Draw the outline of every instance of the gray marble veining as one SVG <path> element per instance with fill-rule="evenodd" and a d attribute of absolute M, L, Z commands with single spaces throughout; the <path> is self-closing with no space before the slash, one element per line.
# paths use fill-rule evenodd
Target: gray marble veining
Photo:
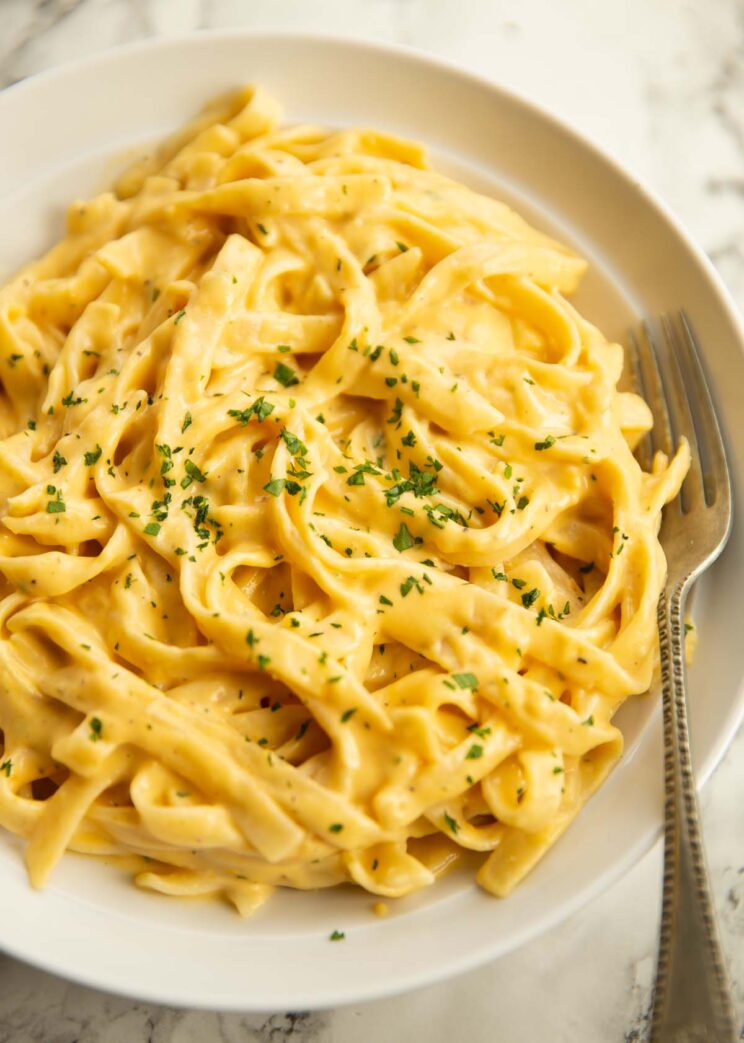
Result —
<path fill-rule="evenodd" d="M 739 0 L 629 0 L 612 6 L 591 0 L 463 0 L 142 0 L 0 0 L 0 85 L 8 85 L 36 71 L 116 44 L 152 35 L 223 26 L 314 29 L 410 44 L 445 56 L 524 93 L 575 123 L 643 178 L 665 198 L 707 249 L 740 307 L 744 308 L 744 4 Z M 639 1042 L 645 1038 L 659 903 L 660 852 L 654 851 L 612 889 L 562 925 L 505 958 L 448 983 L 386 1001 L 329 1012 L 242 1016 L 159 1008 L 97 993 L 0 956 L 0 1043 L 282 1043 L 372 1043 L 409 1040 L 529 1043 L 546 1039 L 560 1043 Z M 740 1011 L 744 1007 L 744 734 L 740 734 L 703 794 L 703 815 L 714 887 Z"/>

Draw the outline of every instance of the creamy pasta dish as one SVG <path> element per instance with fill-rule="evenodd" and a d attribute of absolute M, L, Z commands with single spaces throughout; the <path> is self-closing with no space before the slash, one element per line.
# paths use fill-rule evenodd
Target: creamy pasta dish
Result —
<path fill-rule="evenodd" d="M 421 146 L 374 130 L 283 125 L 274 99 L 251 87 L 215 104 L 198 120 L 126 171 L 112 190 L 70 207 L 64 239 L 0 289 L 0 825 L 23 838 L 30 880 L 40 887 L 66 850 L 96 856 L 128 870 L 138 885 L 169 895 L 223 895 L 247 916 L 279 885 L 307 890 L 350 882 L 379 897 L 398 897 L 426 886 L 467 851 L 482 888 L 506 896 L 554 843 L 620 757 L 623 738 L 611 718 L 625 698 L 648 688 L 657 655 L 656 604 L 666 573 L 657 534 L 663 504 L 677 493 L 688 463 L 687 446 L 644 473 L 631 452 L 652 421 L 643 400 L 618 388 L 624 353 L 568 304 L 586 264 L 503 205 L 429 170 Z"/>

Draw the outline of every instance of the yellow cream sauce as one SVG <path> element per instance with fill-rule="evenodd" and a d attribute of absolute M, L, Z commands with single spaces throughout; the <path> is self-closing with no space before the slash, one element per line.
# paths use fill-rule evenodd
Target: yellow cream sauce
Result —
<path fill-rule="evenodd" d="M 622 738 L 611 717 L 624 698 L 647 689 L 656 657 L 655 613 L 666 565 L 657 537 L 662 505 L 677 492 L 688 463 L 687 447 L 644 474 L 631 451 L 651 420 L 642 400 L 618 389 L 624 354 L 568 304 L 586 264 L 505 206 L 427 169 L 423 147 L 373 130 L 283 126 L 277 103 L 258 88 L 216 102 L 201 118 L 126 173 L 112 191 L 70 206 L 65 239 L 0 289 L 0 825 L 25 838 L 30 880 L 39 887 L 67 849 L 126 862 L 139 885 L 172 895 L 223 895 L 247 916 L 279 885 L 310 889 L 350 882 L 388 899 L 430 885 L 460 849 L 479 853 L 478 882 L 494 895 L 507 895 L 559 836 L 621 755 Z"/>

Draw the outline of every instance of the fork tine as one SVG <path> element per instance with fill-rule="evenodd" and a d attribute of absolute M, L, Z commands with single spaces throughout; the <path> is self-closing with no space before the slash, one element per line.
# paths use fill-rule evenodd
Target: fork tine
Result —
<path fill-rule="evenodd" d="M 630 363 L 631 377 L 634 391 L 645 400 L 647 398 L 640 364 L 638 343 L 635 333 L 631 330 L 629 336 L 629 342 L 627 355 Z M 640 467 L 645 471 L 650 471 L 652 463 L 653 452 L 650 432 L 646 433 L 639 441 L 635 451 Z"/>
<path fill-rule="evenodd" d="M 685 378 L 689 399 L 697 430 L 705 501 L 708 506 L 719 502 L 727 512 L 730 507 L 730 481 L 722 436 L 702 364 L 695 334 L 687 314 L 682 310 L 679 315 L 679 324 L 682 331 L 681 343 L 682 347 L 679 357 L 681 370 Z"/>
<path fill-rule="evenodd" d="M 658 366 L 657 355 L 649 326 L 644 322 L 642 326 L 642 336 L 634 339 L 637 350 L 642 387 L 645 399 L 651 409 L 654 425 L 650 434 L 650 442 L 654 453 L 661 451 L 668 455 L 672 452 L 672 435 L 664 388 Z"/>
<path fill-rule="evenodd" d="M 683 514 L 703 503 L 704 497 L 703 480 L 696 427 L 688 398 L 688 381 L 684 380 L 680 359 L 682 350 L 676 328 L 670 317 L 662 315 L 660 321 L 664 337 L 664 350 L 656 354 L 666 392 L 674 443 L 678 444 L 681 437 L 686 438 L 689 444 L 691 457 L 690 468 L 681 489 L 680 495 Z"/>

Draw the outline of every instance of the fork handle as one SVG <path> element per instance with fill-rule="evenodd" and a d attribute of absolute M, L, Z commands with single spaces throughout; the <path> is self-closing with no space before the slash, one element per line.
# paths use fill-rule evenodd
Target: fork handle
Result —
<path fill-rule="evenodd" d="M 649 1043 L 734 1043 L 738 1038 L 729 984 L 720 943 L 705 858 L 691 759 L 687 717 L 686 682 L 683 631 L 683 614 L 689 580 L 662 594 L 658 606 L 661 675 L 663 695 L 665 790 L 665 833 L 663 898 L 657 969 Z"/>

